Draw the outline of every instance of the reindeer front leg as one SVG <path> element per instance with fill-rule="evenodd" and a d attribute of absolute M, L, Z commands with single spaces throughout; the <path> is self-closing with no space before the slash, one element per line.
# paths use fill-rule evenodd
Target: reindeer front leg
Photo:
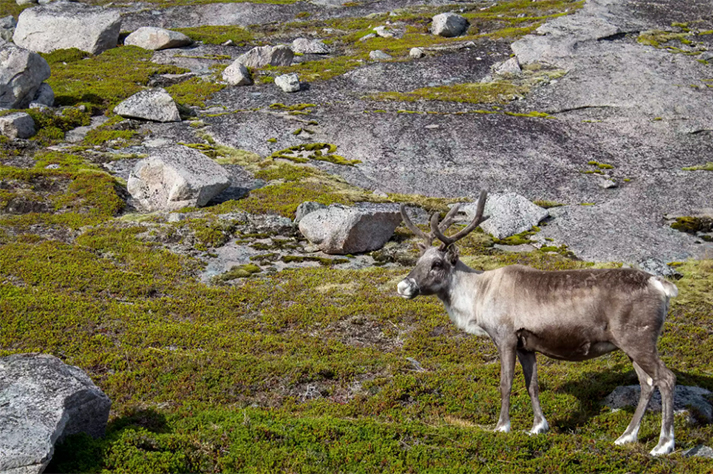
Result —
<path fill-rule="evenodd" d="M 516 355 L 516 341 L 515 344 L 505 343 L 498 344 L 498 348 L 501 362 L 501 378 L 500 383 L 501 405 L 501 409 L 498 421 L 494 431 L 505 432 L 509 432 L 511 427 L 509 415 L 511 389 L 514 376 L 514 371 Z"/>

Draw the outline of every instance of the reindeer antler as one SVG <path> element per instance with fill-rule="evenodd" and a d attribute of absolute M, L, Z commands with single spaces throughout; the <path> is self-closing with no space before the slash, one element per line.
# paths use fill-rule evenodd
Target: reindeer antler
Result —
<path fill-rule="evenodd" d="M 406 227 L 418 237 L 425 241 L 427 246 L 431 246 L 435 237 L 432 233 L 427 234 L 417 227 L 412 222 L 408 216 L 405 205 L 401 203 L 400 208 L 402 218 Z"/>
<path fill-rule="evenodd" d="M 470 233 L 489 217 L 483 217 L 484 208 L 487 196 L 487 191 L 483 190 L 480 194 L 475 217 L 468 226 L 457 233 L 449 237 L 444 235 L 444 231 L 452 224 L 454 214 L 453 211 L 460 206 L 455 206 L 448 214 L 439 226 L 439 217 L 438 213 L 434 213 L 431 218 L 431 234 L 440 240 L 444 246 L 450 245 L 461 239 Z M 447 226 L 442 225 L 447 223 Z"/>

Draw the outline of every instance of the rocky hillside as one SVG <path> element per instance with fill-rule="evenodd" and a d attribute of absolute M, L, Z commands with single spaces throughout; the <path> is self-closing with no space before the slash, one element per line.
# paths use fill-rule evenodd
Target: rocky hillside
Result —
<path fill-rule="evenodd" d="M 704 0 L 510 0 L 473 2 L 290 0 L 233 3 L 192 0 L 129 2 L 31 3 L 0 0 L 0 116 L 0 355 L 45 352 L 84 370 L 113 403 L 106 438 L 70 435 L 57 446 L 48 469 L 53 472 L 521 472 L 710 472 L 710 460 L 695 455 L 713 443 L 708 405 L 677 405 L 675 454 L 659 459 L 647 455 L 659 435 L 660 413 L 646 415 L 637 443 L 614 447 L 634 408 L 614 409 L 606 395 L 638 381 L 627 357 L 619 352 L 576 365 L 540 358 L 541 400 L 552 429 L 547 435 L 525 436 L 533 412 L 518 368 L 512 403 L 513 434 L 492 434 L 499 407 L 497 351 L 491 341 L 458 332 L 436 299 L 402 300 L 394 288 L 419 256 L 413 235 L 399 224 L 398 204 L 406 203 L 417 224 L 461 201 L 467 219 L 481 190 L 488 189 L 490 222 L 458 244 L 464 261 L 480 271 L 518 263 L 545 269 L 635 266 L 676 279 L 678 289 L 659 346 L 662 358 L 683 385 L 713 391 L 713 199 L 710 191 L 713 180 L 713 12 Z"/>

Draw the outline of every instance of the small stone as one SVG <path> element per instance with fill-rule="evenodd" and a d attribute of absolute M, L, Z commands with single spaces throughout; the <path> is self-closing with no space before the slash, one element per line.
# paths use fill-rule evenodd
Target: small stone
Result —
<path fill-rule="evenodd" d="M 371 59 L 377 61 L 387 61 L 392 59 L 394 58 L 390 55 L 380 50 L 374 50 L 369 53 L 370 60 Z"/>
<path fill-rule="evenodd" d="M 46 60 L 36 53 L 20 47 L 12 43 L 0 41 L 0 108 L 15 109 L 25 108 L 32 101 L 42 85 L 43 81 L 49 78 L 51 73 L 50 68 Z"/>
<path fill-rule="evenodd" d="M 418 59 L 423 58 L 425 54 L 422 48 L 414 47 L 409 52 L 409 56 L 414 59 Z"/>
<path fill-rule="evenodd" d="M 618 183 L 611 179 L 603 178 L 599 177 L 597 181 L 597 185 L 602 188 L 605 189 L 611 189 L 616 188 L 618 187 Z"/>
<path fill-rule="evenodd" d="M 52 170 L 61 168 L 60 167 L 60 165 L 55 163 L 56 164 L 50 164 L 45 167 L 45 169 Z"/>
<path fill-rule="evenodd" d="M 275 79 L 275 84 L 279 87 L 285 92 L 291 93 L 294 92 L 298 92 L 301 88 L 298 75 L 295 73 L 291 73 L 278 76 Z"/>
<path fill-rule="evenodd" d="M 233 46 L 234 44 L 234 43 L 232 39 L 230 39 L 221 44 L 223 45 L 221 46 Z"/>
<path fill-rule="evenodd" d="M 0 117 L 0 133 L 5 136 L 11 139 L 20 138 L 29 138 L 36 134 L 35 124 L 34 121 L 30 115 L 24 112 L 16 112 Z"/>
<path fill-rule="evenodd" d="M 37 0 L 16 0 L 17 5 L 23 6 L 26 5 L 38 4 Z"/>
<path fill-rule="evenodd" d="M 372 33 L 371 33 L 364 36 L 359 39 L 360 42 L 368 40 L 376 37 L 376 34 Z"/>
<path fill-rule="evenodd" d="M 704 445 L 700 445 L 693 448 L 683 451 L 682 454 L 685 457 L 700 457 L 704 458 L 713 459 L 713 449 L 710 447 Z"/>
<path fill-rule="evenodd" d="M 450 13 L 444 13 L 434 16 L 432 20 L 431 32 L 435 35 L 446 37 L 453 37 L 462 35 L 466 32 L 469 24 L 467 20 L 463 17 L 454 13 L 448 12 Z"/>
<path fill-rule="evenodd" d="M 293 51 L 296 53 L 305 54 L 329 54 L 329 49 L 326 44 L 324 44 L 322 40 L 317 39 L 311 40 L 304 38 L 298 38 L 293 41 L 291 46 Z"/>
<path fill-rule="evenodd" d="M 239 61 L 237 59 L 222 72 L 222 77 L 228 84 L 241 86 L 244 85 L 249 85 L 253 84 L 253 79 L 247 67 Z"/>
<path fill-rule="evenodd" d="M 186 215 L 182 213 L 170 213 L 168 216 L 168 222 L 171 223 L 179 222 L 185 219 Z"/>
<path fill-rule="evenodd" d="M 54 105 L 55 95 L 53 90 L 50 85 L 46 83 L 42 83 L 36 93 L 30 105 L 31 109 L 33 105 L 38 106 L 44 106 L 51 107 Z"/>
<path fill-rule="evenodd" d="M 713 60 L 713 51 L 705 51 L 698 56 L 698 59 L 705 60 L 703 61 L 708 61 Z"/>
<path fill-rule="evenodd" d="M 135 46 L 149 50 L 159 50 L 182 47 L 192 44 L 193 40 L 184 34 L 179 32 L 168 30 L 163 28 L 153 27 L 141 27 L 124 39 L 124 44 L 128 46 Z"/>
<path fill-rule="evenodd" d="M 162 88 L 140 91 L 117 105 L 114 109 L 114 113 L 123 117 L 132 118 L 136 118 L 160 122 L 180 122 L 181 120 L 178 108 L 170 95 Z"/>
<path fill-rule="evenodd" d="M 14 30 L 16 26 L 16 22 L 14 17 L 11 15 L 0 19 L 0 38 L 6 41 L 11 41 L 14 33 Z"/>
<path fill-rule="evenodd" d="M 392 38 L 396 35 L 390 30 L 389 30 L 384 26 L 378 26 L 373 29 L 373 30 L 379 37 L 386 38 Z"/>

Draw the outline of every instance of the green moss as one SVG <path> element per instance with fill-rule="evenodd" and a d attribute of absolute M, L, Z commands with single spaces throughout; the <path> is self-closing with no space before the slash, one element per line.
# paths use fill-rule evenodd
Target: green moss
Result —
<path fill-rule="evenodd" d="M 614 167 L 615 166 L 605 163 L 600 163 L 596 161 L 592 160 L 587 163 L 588 165 L 595 166 L 599 169 L 613 169 Z"/>
<path fill-rule="evenodd" d="M 713 162 L 709 162 L 707 163 L 702 165 L 698 165 L 687 167 L 682 168 L 682 170 L 687 171 L 697 171 L 701 170 L 706 171 L 713 171 Z"/>
<path fill-rule="evenodd" d="M 44 55 L 52 70 L 52 76 L 46 81 L 54 89 L 56 105 L 73 105 L 81 103 L 89 103 L 101 109 L 111 108 L 119 102 L 138 92 L 148 83 L 151 76 L 158 74 L 187 72 L 186 70 L 172 66 L 154 64 L 150 62 L 153 52 L 132 46 L 124 46 L 107 50 L 99 55 L 81 59 L 82 54 L 75 50 L 57 51 Z"/>
<path fill-rule="evenodd" d="M 213 280 L 215 283 L 226 282 L 234 280 L 240 278 L 248 278 L 256 273 L 260 273 L 262 270 L 258 265 L 252 264 L 246 264 L 234 266 L 228 271 L 220 275 L 216 276 Z"/>
<path fill-rule="evenodd" d="M 307 103 L 300 103 L 292 105 L 286 105 L 282 103 L 274 103 L 269 106 L 270 109 L 287 111 L 289 112 L 300 111 L 311 112 L 313 108 L 317 107 L 317 104 Z"/>
<path fill-rule="evenodd" d="M 225 88 L 226 85 L 213 82 L 202 78 L 195 77 L 168 87 L 165 89 L 174 99 L 177 103 L 192 106 L 205 107 L 205 102 L 211 98 L 213 94 Z"/>
<path fill-rule="evenodd" d="M 311 160 L 325 161 L 340 165 L 353 166 L 362 162 L 359 160 L 349 160 L 335 153 L 337 149 L 336 145 L 325 143 L 311 143 L 292 146 L 286 149 L 274 152 L 271 156 L 272 159 L 284 159 L 292 161 L 296 163 L 307 163 Z M 303 129 L 299 129 L 292 133 L 295 135 L 301 133 Z"/>
<path fill-rule="evenodd" d="M 412 102 L 424 100 L 431 100 L 470 103 L 506 103 L 525 94 L 528 89 L 508 82 L 494 82 L 492 83 L 471 83 L 421 88 L 407 93 L 393 92 L 383 92 L 372 95 L 368 98 L 375 100 L 383 100 L 407 102 Z"/>
<path fill-rule="evenodd" d="M 682 232 L 685 232 L 693 234 L 700 232 L 709 232 L 713 231 L 713 219 L 705 217 L 699 217 L 686 216 L 682 217 L 677 217 L 671 227 Z"/>
<path fill-rule="evenodd" d="M 554 201 L 546 200 L 534 200 L 533 203 L 543 208 L 547 209 L 551 208 L 564 206 L 565 204 Z"/>
<path fill-rule="evenodd" d="M 350 261 L 348 259 L 340 258 L 331 258 L 311 256 L 300 256 L 286 255 L 281 258 L 282 261 L 286 263 L 291 263 L 312 262 L 316 262 L 323 266 L 329 267 L 340 264 L 347 263 Z"/>
<path fill-rule="evenodd" d="M 252 33 L 247 29 L 239 26 L 200 26 L 202 27 L 182 28 L 175 29 L 188 36 L 195 41 L 200 41 L 207 44 L 221 44 L 231 40 L 235 45 L 244 46 L 250 43 L 254 40 Z"/>

